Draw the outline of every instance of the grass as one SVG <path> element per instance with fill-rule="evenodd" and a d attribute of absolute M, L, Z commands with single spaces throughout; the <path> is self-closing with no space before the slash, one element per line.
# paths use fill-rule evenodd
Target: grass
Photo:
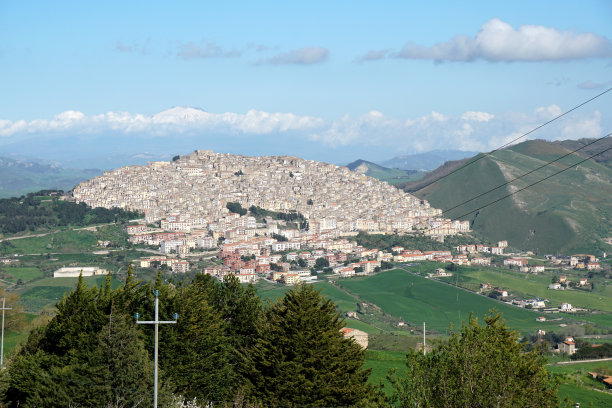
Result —
<path fill-rule="evenodd" d="M 12 240 L 9 242 L 13 245 L 12 252 L 23 254 L 35 254 L 61 252 L 66 253 L 78 253 L 84 250 L 91 249 L 97 245 L 97 240 L 95 234 L 90 231 L 59 231 L 40 237 L 31 237 Z"/>
<path fill-rule="evenodd" d="M 380 328 L 372 324 L 364 322 L 359 320 L 353 319 L 345 319 L 345 323 L 347 327 L 356 329 L 364 331 L 368 333 L 368 334 L 384 332 L 385 330 L 384 328 Z"/>
<path fill-rule="evenodd" d="M 554 325 L 548 322 L 540 323 L 535 321 L 538 313 L 508 305 L 474 293 L 449 285 L 420 277 L 403 270 L 393 270 L 365 278 L 343 279 L 337 284 L 362 298 L 379 306 L 383 312 L 416 324 L 426 321 L 428 330 L 434 329 L 441 333 L 446 333 L 451 325 L 456 328 L 460 327 L 461 323 L 468 320 L 470 313 L 481 317 L 487 314 L 490 310 L 495 309 L 503 313 L 503 317 L 507 320 L 509 327 L 523 333 L 535 331 L 540 328 L 547 330 Z"/>
<path fill-rule="evenodd" d="M 590 362 L 570 364 L 550 364 L 546 366 L 547 371 L 551 373 L 564 374 L 572 374 L 579 373 L 586 374 L 590 371 L 597 371 L 598 368 L 605 368 L 612 371 L 612 361 L 602 361 L 600 362 Z"/>
<path fill-rule="evenodd" d="M 12 276 L 7 278 L 8 281 L 15 283 L 20 279 L 24 282 L 28 282 L 34 279 L 40 278 L 43 276 L 43 272 L 39 268 L 33 267 L 10 267 L 5 270 L 5 272 Z"/>
<path fill-rule="evenodd" d="M 564 383 L 559 385 L 558 393 L 557 394 L 560 401 L 567 398 L 572 402 L 579 402 L 581 407 L 587 407 L 591 406 L 596 407 L 608 407 L 612 406 L 612 394 L 608 392 L 601 392 L 579 386 L 575 384 L 568 384 Z"/>
<path fill-rule="evenodd" d="M 369 348 L 376 350 L 391 351 L 396 351 L 405 353 L 410 349 L 414 349 L 418 343 L 422 343 L 422 336 L 413 336 L 394 333 L 375 333 L 369 335 Z"/>
<path fill-rule="evenodd" d="M 386 378 L 390 370 L 396 369 L 399 377 L 406 369 L 406 352 L 391 351 L 367 350 L 364 368 L 372 370 L 368 382 L 377 385 L 382 381 L 385 387 L 384 389 L 388 396 L 393 392 L 390 384 Z"/>
<path fill-rule="evenodd" d="M 31 313 L 36 313 L 48 306 L 53 306 L 62 298 L 63 294 L 71 291 L 77 284 L 78 278 L 42 278 L 16 291 L 21 295 L 21 302 L 25 310 Z M 105 276 L 99 276 L 95 277 L 85 277 L 84 280 L 88 286 L 97 286 L 104 285 L 105 281 Z M 112 277 L 111 284 L 113 288 L 119 287 L 120 282 L 116 279 Z"/>
<path fill-rule="evenodd" d="M 357 300 L 345 292 L 326 281 L 322 281 L 314 284 L 315 287 L 320 290 L 323 295 L 333 300 L 340 312 L 356 311 L 357 307 Z M 279 284 L 274 284 L 267 281 L 259 281 L 255 286 L 261 299 L 273 302 L 277 299 L 283 297 L 286 291 L 290 290 L 292 287 Z"/>
<path fill-rule="evenodd" d="M 5 332 L 4 341 L 4 352 L 5 354 L 4 357 L 6 361 L 8 355 L 9 357 L 13 351 L 16 350 L 19 345 L 26 341 L 29 335 L 29 330 L 25 330 L 20 333 L 12 331 Z"/>

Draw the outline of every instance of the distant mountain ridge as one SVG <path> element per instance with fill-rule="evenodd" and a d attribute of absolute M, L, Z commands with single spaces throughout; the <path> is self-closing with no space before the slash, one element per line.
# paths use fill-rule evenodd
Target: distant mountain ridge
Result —
<path fill-rule="evenodd" d="M 101 170 L 95 169 L 75 169 L 65 168 L 55 163 L 47 163 L 44 161 L 38 161 L 0 157 L 0 198 L 5 198 L 17 196 L 45 189 L 54 189 L 69 190 L 79 183 L 101 174 Z"/>
<path fill-rule="evenodd" d="M 393 184 L 403 183 L 418 179 L 422 176 L 422 172 L 414 170 L 405 170 L 386 168 L 375 163 L 359 159 L 346 165 L 350 170 L 383 181 Z"/>
<path fill-rule="evenodd" d="M 410 170 L 421 170 L 430 171 L 435 169 L 444 164 L 445 162 L 459 160 L 476 155 L 478 152 L 454 150 L 436 150 L 417 154 L 398 156 L 380 163 L 382 166 L 395 169 Z"/>
<path fill-rule="evenodd" d="M 599 255 L 612 249 L 603 239 L 612 237 L 612 172 L 611 160 L 603 156 L 600 161 L 590 160 L 576 167 L 571 166 L 589 156 L 610 146 L 612 140 L 606 139 L 592 145 L 592 149 L 578 152 L 505 186 L 505 183 L 564 155 L 589 141 L 572 141 L 550 142 L 539 140 L 528 141 L 485 155 L 481 154 L 466 160 L 447 163 L 417 182 L 404 183 L 397 186 L 429 201 L 432 206 L 446 210 L 443 217 L 469 219 L 475 232 L 491 242 L 507 239 L 514 248 L 534 250 L 540 253 L 573 252 L 594 252 Z M 566 168 L 570 169 L 522 191 L 518 190 Z M 453 209 L 458 205 L 498 186 L 503 186 L 479 198 Z M 513 192 L 517 193 L 490 206 L 484 206 Z M 458 170 L 465 162 L 477 159 L 474 163 Z M 429 184 L 443 175 L 449 175 L 436 182 Z"/>

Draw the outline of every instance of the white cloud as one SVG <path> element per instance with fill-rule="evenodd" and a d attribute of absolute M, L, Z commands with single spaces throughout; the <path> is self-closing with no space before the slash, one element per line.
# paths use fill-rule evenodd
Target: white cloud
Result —
<path fill-rule="evenodd" d="M 601 118 L 601 114 L 599 111 L 595 111 L 592 116 L 584 118 L 583 119 L 566 124 L 563 128 L 559 140 L 568 139 L 597 138 L 602 135 Z"/>
<path fill-rule="evenodd" d="M 272 57 L 258 61 L 256 65 L 266 64 L 281 65 L 310 65 L 325 62 L 329 56 L 329 50 L 322 47 L 314 47 L 310 46 L 287 52 L 282 52 Z"/>
<path fill-rule="evenodd" d="M 205 138 L 219 138 L 241 144 L 247 139 L 257 143 L 265 151 L 266 143 L 309 144 L 318 148 L 341 148 L 348 147 L 368 151 L 374 147 L 394 152 L 409 152 L 452 149 L 490 151 L 520 136 L 556 116 L 563 110 L 556 105 L 537 108 L 531 113 L 511 112 L 491 114 L 486 112 L 470 111 L 457 115 L 447 115 L 434 111 L 424 116 L 409 118 L 396 118 L 374 110 L 357 117 L 346 115 L 336 119 L 326 119 L 289 113 L 250 110 L 245 113 L 226 112 L 214 113 L 191 107 L 176 107 L 151 115 L 123 112 L 111 112 L 89 116 L 74 110 L 63 112 L 50 119 L 38 119 L 27 122 L 22 120 L 0 120 L 0 145 L 28 139 L 44 138 L 48 140 L 73 135 L 98 135 L 120 145 L 124 139 L 135 141 L 143 139 L 163 141 L 171 138 L 174 142 L 195 136 Z M 589 113 L 577 113 L 564 117 L 528 136 L 552 140 L 570 138 L 597 137 L 602 134 L 602 115 L 597 111 Z"/>
<path fill-rule="evenodd" d="M 534 112 L 537 117 L 547 121 L 553 119 L 557 117 L 563 113 L 562 109 L 556 104 L 552 104 L 552 105 L 544 107 L 535 108 Z"/>
<path fill-rule="evenodd" d="M 430 47 L 422 46 L 411 42 L 406 44 L 395 56 L 399 58 L 414 59 L 424 59 L 442 62 L 447 61 L 472 61 L 480 59 L 493 62 L 508 61 L 548 61 L 571 60 L 590 58 L 602 58 L 612 56 L 612 43 L 608 38 L 592 33 L 575 33 L 571 31 L 560 31 L 554 28 L 535 25 L 523 25 L 515 28 L 500 19 L 494 18 L 483 25 L 475 37 L 459 35 L 445 42 L 438 43 Z"/>
<path fill-rule="evenodd" d="M 461 115 L 461 119 L 468 121 L 483 122 L 487 122 L 491 120 L 495 117 L 494 115 L 486 112 L 473 111 L 469 111 Z"/>

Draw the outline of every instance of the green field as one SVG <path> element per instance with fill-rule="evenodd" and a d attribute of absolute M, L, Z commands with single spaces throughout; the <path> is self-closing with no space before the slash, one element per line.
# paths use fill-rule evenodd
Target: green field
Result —
<path fill-rule="evenodd" d="M 597 371 L 598 368 L 604 368 L 610 370 L 612 373 L 612 360 L 607 361 L 593 362 L 580 363 L 560 364 L 550 364 L 546 366 L 547 371 L 553 373 L 566 374 L 579 373 L 586 374 L 590 371 Z"/>
<path fill-rule="evenodd" d="M 25 283 L 26 283 L 34 279 L 41 278 L 43 275 L 42 271 L 38 268 L 34 267 L 11 267 L 4 269 L 4 272 L 11 276 L 5 279 L 15 284 L 20 280 Z"/>
<path fill-rule="evenodd" d="M 418 325 L 425 320 L 428 330 L 435 330 L 441 333 L 447 333 L 450 324 L 455 328 L 459 328 L 462 322 L 467 321 L 471 312 L 481 318 L 493 309 L 503 313 L 503 317 L 507 320 L 509 327 L 523 333 L 533 332 L 539 329 L 549 330 L 555 325 L 549 322 L 539 323 L 535 321 L 538 313 L 508 305 L 469 291 L 446 284 L 417 276 L 403 270 L 393 270 L 368 277 L 339 280 L 338 285 L 357 295 L 361 298 L 377 305 L 386 313 Z"/>
<path fill-rule="evenodd" d="M 95 234 L 90 231 L 60 231 L 39 237 L 31 237 L 13 240 L 9 241 L 12 246 L 11 251 L 20 254 L 35 254 L 59 252 L 70 253 L 77 253 L 83 250 L 91 249 L 97 245 L 97 239 Z"/>
<path fill-rule="evenodd" d="M 388 395 L 391 394 L 392 390 L 390 385 L 386 378 L 390 370 L 395 370 L 399 378 L 406 369 L 406 352 L 392 351 L 367 350 L 364 368 L 372 370 L 368 381 L 372 384 L 378 385 L 381 380 L 385 387 L 385 391 Z"/>
<path fill-rule="evenodd" d="M 571 402 L 579 402 L 581 407 L 612 407 L 612 394 L 588 389 L 572 384 L 559 384 L 558 396 L 560 401 L 567 397 Z"/>
<path fill-rule="evenodd" d="M 322 294 L 333 300 L 340 312 L 354 311 L 356 310 L 358 300 L 348 294 L 344 291 L 334 286 L 326 281 L 321 281 L 313 284 L 315 287 L 320 290 Z M 255 285 L 258 295 L 263 299 L 273 301 L 278 298 L 282 298 L 287 290 L 291 289 L 291 287 L 280 284 L 275 284 L 265 281 L 261 281 Z"/>
<path fill-rule="evenodd" d="M 21 297 L 21 303 L 26 311 L 32 313 L 36 313 L 48 306 L 53 306 L 62 298 L 63 294 L 71 291 L 77 284 L 78 278 L 44 278 L 35 281 L 27 286 L 16 291 Z M 106 277 L 102 276 L 95 277 L 85 277 L 84 280 L 87 285 L 92 286 L 97 286 L 104 285 Z M 117 279 L 112 278 L 111 283 L 113 288 L 119 287 L 120 283 Z"/>

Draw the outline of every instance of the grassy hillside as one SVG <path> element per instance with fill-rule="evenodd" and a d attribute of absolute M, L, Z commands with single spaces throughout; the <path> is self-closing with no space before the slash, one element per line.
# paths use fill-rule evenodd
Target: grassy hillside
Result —
<path fill-rule="evenodd" d="M 549 179 L 488 207 L 468 215 L 472 211 L 580 161 L 584 157 L 571 155 L 556 163 L 455 209 L 445 212 L 445 216 L 452 218 L 463 216 L 471 221 L 474 230 L 490 241 L 507 239 L 512 247 L 547 253 L 592 252 L 598 253 L 611 248 L 601 240 L 612 235 L 612 203 L 609 199 L 612 194 L 612 169 L 594 161 L 589 161 Z M 541 141 L 529 141 L 489 155 L 445 178 L 417 192 L 417 196 L 429 200 L 434 207 L 446 210 L 524 174 L 569 151 L 561 146 Z"/>

